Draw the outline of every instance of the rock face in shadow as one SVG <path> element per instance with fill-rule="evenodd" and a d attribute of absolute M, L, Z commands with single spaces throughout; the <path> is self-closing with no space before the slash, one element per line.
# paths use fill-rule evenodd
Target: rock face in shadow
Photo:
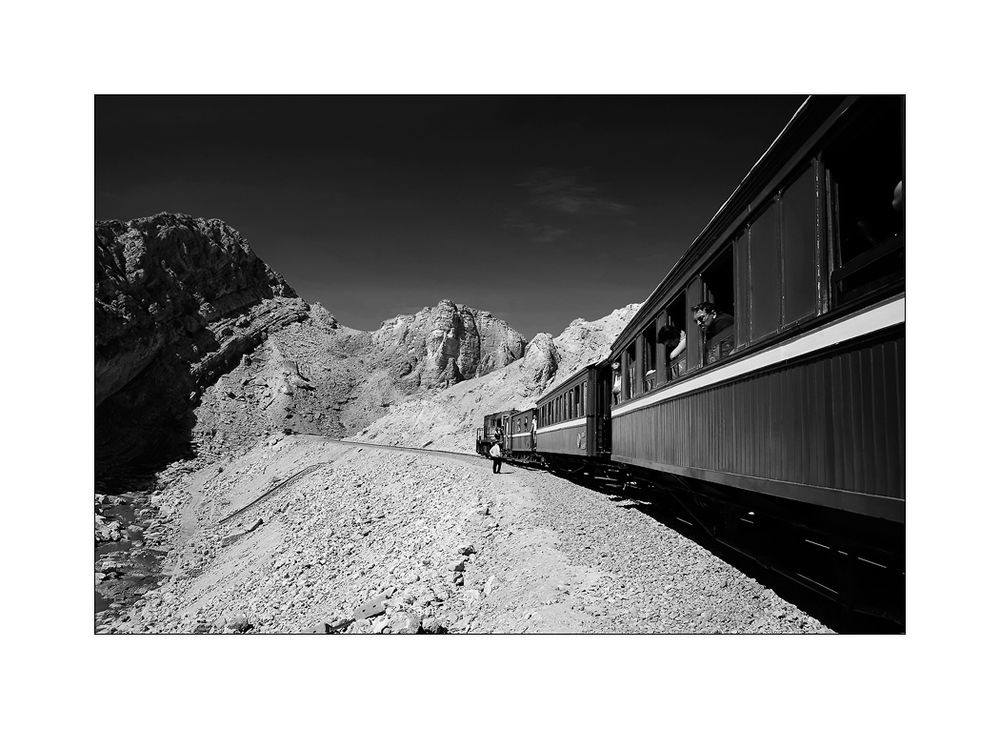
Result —
<path fill-rule="evenodd" d="M 372 333 L 372 341 L 377 359 L 396 362 L 396 373 L 405 389 L 412 391 L 455 384 L 499 369 L 524 355 L 525 339 L 505 322 L 494 317 L 491 313 L 478 310 L 443 299 L 434 307 L 427 307 L 414 314 L 398 316 L 385 321 L 379 329 Z"/>
<path fill-rule="evenodd" d="M 100 221 L 95 224 L 95 367 L 96 455 L 99 470 L 103 465 L 167 458 L 179 443 L 185 442 L 194 419 L 191 413 L 203 389 L 238 364 L 242 355 L 256 348 L 271 332 L 309 317 L 309 308 L 279 275 L 258 258 L 241 234 L 220 220 L 164 213 L 129 221 Z"/>

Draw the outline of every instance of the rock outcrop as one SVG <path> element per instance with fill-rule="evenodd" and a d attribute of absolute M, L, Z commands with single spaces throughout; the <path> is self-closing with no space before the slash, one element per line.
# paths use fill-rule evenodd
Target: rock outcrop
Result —
<path fill-rule="evenodd" d="M 354 438 L 359 441 L 441 449 L 470 451 L 474 449 L 476 428 L 482 426 L 484 415 L 502 410 L 527 408 L 548 390 L 586 365 L 607 357 L 612 343 L 641 306 L 632 303 L 595 321 L 575 320 L 556 338 L 544 332 L 536 335 L 528 345 L 522 358 L 482 377 L 458 383 L 446 389 L 396 403 L 381 417 L 359 432 Z"/>
<path fill-rule="evenodd" d="M 539 333 L 529 343 L 525 352 L 524 363 L 526 378 L 532 385 L 543 386 L 552 379 L 559 367 L 559 355 L 551 333 Z"/>
<path fill-rule="evenodd" d="M 505 322 L 494 317 L 491 313 L 477 310 L 445 299 L 433 307 L 427 307 L 412 315 L 402 315 L 385 321 L 372 335 L 375 356 L 383 360 L 392 360 L 397 363 L 395 373 L 413 389 L 451 385 L 501 368 L 525 355 L 525 339 Z"/>
<path fill-rule="evenodd" d="M 259 345 L 272 331 L 308 317 L 309 308 L 279 275 L 257 257 L 241 234 L 220 220 L 165 213 L 129 221 L 98 221 L 95 226 L 95 385 L 98 465 L 152 456 L 185 439 L 185 428 L 191 427 L 191 409 L 204 388 L 239 363 L 241 356 Z"/>

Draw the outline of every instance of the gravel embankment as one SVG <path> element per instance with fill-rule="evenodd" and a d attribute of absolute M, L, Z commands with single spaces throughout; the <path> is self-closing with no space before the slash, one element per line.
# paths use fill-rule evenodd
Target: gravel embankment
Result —
<path fill-rule="evenodd" d="M 180 483 L 189 496 L 166 492 L 159 500 L 181 506 L 153 531 L 176 535 L 176 544 L 165 560 L 169 579 L 102 626 L 101 632 L 244 632 L 267 633 L 327 632 L 624 633 L 828 633 L 822 625 L 694 543 L 636 509 L 547 474 L 504 467 L 505 474 L 494 476 L 486 459 L 411 453 L 327 442 L 309 437 L 284 437 L 236 459 L 191 474 Z M 222 525 L 219 521 L 308 466 L 311 470 Z"/>

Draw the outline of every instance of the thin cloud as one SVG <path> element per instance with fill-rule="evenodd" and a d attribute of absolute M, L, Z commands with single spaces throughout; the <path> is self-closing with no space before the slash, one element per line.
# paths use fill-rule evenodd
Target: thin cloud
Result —
<path fill-rule="evenodd" d="M 601 195 L 597 187 L 583 183 L 578 173 L 550 168 L 537 168 L 529 180 L 517 184 L 530 192 L 530 204 L 569 215 L 598 214 L 624 215 L 633 212 L 633 206 L 613 200 Z"/>
<path fill-rule="evenodd" d="M 518 231 L 524 234 L 533 242 L 550 243 L 567 234 L 568 230 L 545 224 L 536 223 L 526 219 L 519 213 L 515 211 L 509 214 L 504 221 L 504 226 L 509 229 Z"/>

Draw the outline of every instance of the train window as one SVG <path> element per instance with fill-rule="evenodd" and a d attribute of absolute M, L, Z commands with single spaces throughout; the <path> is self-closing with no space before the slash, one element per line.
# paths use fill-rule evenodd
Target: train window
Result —
<path fill-rule="evenodd" d="M 777 331 L 779 325 L 780 303 L 780 270 L 778 217 L 777 206 L 772 202 L 752 224 L 749 231 L 750 315 L 750 339 L 755 342 L 767 335 Z"/>
<path fill-rule="evenodd" d="M 786 189 L 781 198 L 781 227 L 782 281 L 784 297 L 783 325 L 787 325 L 816 312 L 818 295 L 817 258 L 818 241 L 817 230 L 817 191 L 815 170 L 811 165 L 801 176 Z"/>
<path fill-rule="evenodd" d="M 581 414 L 581 390 L 578 384 L 574 389 L 574 417 L 579 417 Z"/>
<path fill-rule="evenodd" d="M 620 404 L 622 399 L 622 386 L 621 363 L 622 357 L 620 356 L 612 365 L 611 396 L 613 405 Z M 618 368 L 614 369 L 614 364 L 618 364 Z"/>
<path fill-rule="evenodd" d="M 635 341 L 625 351 L 626 358 L 625 375 L 625 388 L 624 399 L 630 399 L 634 397 L 635 393 L 635 377 L 636 373 L 635 352 Z"/>
<path fill-rule="evenodd" d="M 736 300 L 735 304 L 736 330 L 736 347 L 746 346 L 750 340 L 749 252 L 749 234 L 745 231 L 735 239 L 733 247 L 736 269 Z"/>
<path fill-rule="evenodd" d="M 648 392 L 655 386 L 656 370 L 656 325 L 655 320 L 643 331 L 641 339 L 643 356 L 642 363 L 644 374 L 642 380 L 642 392 Z"/>
<path fill-rule="evenodd" d="M 665 346 L 665 352 L 668 360 L 667 379 L 671 380 L 677 378 L 685 372 L 687 359 L 684 355 L 686 348 L 687 336 L 685 332 L 685 323 L 690 314 L 686 305 L 686 296 L 682 293 L 666 306 L 666 324 L 662 336 Z"/>
<path fill-rule="evenodd" d="M 711 363 L 730 355 L 735 348 L 734 305 L 734 277 L 733 248 L 728 244 L 723 251 L 709 266 L 702 275 L 705 293 L 705 300 L 713 304 L 717 313 L 711 324 L 701 332 L 701 339 L 704 350 L 704 362 Z"/>
<path fill-rule="evenodd" d="M 876 290 L 901 287 L 904 276 L 903 153 L 903 97 L 870 97 L 857 102 L 862 115 L 824 154 L 828 177 L 833 236 L 835 243 L 832 288 L 836 303 L 852 300 Z"/>
<path fill-rule="evenodd" d="M 587 382 L 582 382 L 582 408 L 581 415 L 586 415 L 587 399 Z"/>

